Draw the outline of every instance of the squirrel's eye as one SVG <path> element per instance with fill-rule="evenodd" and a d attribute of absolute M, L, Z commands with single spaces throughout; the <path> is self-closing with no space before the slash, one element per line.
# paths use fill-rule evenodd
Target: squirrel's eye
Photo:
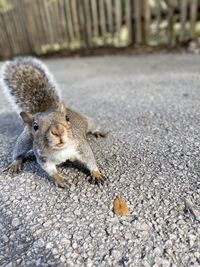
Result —
<path fill-rule="evenodd" d="M 69 122 L 69 117 L 67 116 L 65 116 L 67 122 Z"/>
<path fill-rule="evenodd" d="M 35 121 L 33 124 L 33 128 L 36 132 L 39 128 L 39 127 L 37 123 Z"/>

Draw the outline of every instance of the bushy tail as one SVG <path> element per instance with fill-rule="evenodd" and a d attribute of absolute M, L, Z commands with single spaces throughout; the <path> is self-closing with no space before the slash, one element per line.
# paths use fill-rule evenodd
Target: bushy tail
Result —
<path fill-rule="evenodd" d="M 60 99 L 57 85 L 53 77 L 45 65 L 40 61 L 34 58 L 28 57 L 18 57 L 12 61 L 8 61 L 3 64 L 1 75 L 1 84 L 8 99 L 14 106 L 18 112 L 23 111 L 34 113 L 46 111 L 50 108 L 57 106 Z"/>

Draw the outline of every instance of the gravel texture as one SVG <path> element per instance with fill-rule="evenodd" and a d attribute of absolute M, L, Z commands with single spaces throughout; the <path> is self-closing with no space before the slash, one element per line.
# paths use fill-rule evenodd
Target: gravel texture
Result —
<path fill-rule="evenodd" d="M 55 76 L 62 90 L 63 99 L 67 105 L 76 110 L 95 117 L 105 129 L 111 131 L 106 139 L 96 139 L 90 136 L 90 142 L 100 168 L 109 177 L 107 185 L 98 187 L 89 183 L 85 174 L 70 163 L 60 167 L 61 172 L 73 183 L 69 190 L 58 189 L 34 161 L 28 160 L 20 174 L 13 177 L 1 172 L 11 158 L 11 152 L 16 138 L 23 129 L 20 120 L 7 104 L 0 90 L 0 121 L 1 125 L 0 136 L 0 165 L 1 169 L 0 186 L 0 266 L 10 267 L 15 266 L 119 266 L 145 267 L 200 266 L 200 222 L 199 218 L 200 196 L 200 58 L 194 55 L 178 55 L 118 56 L 114 57 L 61 59 L 45 60 Z M 113 200 L 118 195 L 128 202 L 131 216 L 118 218 L 113 212 Z"/>

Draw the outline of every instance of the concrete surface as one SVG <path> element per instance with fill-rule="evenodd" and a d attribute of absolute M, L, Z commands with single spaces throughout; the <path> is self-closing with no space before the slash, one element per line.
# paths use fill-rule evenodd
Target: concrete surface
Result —
<path fill-rule="evenodd" d="M 200 225 L 199 221 L 200 189 L 200 57 L 195 55 L 145 55 L 147 56 L 104 57 L 98 58 L 54 59 L 46 61 L 56 78 L 62 90 L 64 102 L 76 110 L 97 118 L 103 127 L 112 133 L 105 139 L 96 139 L 91 136 L 90 141 L 100 167 L 109 178 L 108 184 L 100 188 L 88 183 L 86 175 L 72 165 L 60 168 L 63 173 L 73 184 L 70 190 L 64 190 L 56 187 L 34 161 L 27 161 L 21 174 L 14 177 L 1 173 L 0 184 L 0 266 L 129 266 L 136 267 L 161 266 L 165 267 L 176 266 L 200 266 Z M 21 122 L 6 103 L 0 90 L 0 150 L 0 170 L 8 163 L 15 140 L 22 130 Z M 116 217 L 113 212 L 113 201 L 118 194 L 128 202 L 130 210 L 130 217 Z M 193 202 L 184 208 L 184 200 Z"/>

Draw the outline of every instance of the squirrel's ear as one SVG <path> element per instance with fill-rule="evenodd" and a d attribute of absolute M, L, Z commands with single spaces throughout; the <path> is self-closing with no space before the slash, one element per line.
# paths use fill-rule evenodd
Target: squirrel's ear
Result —
<path fill-rule="evenodd" d="M 65 113 L 66 112 L 66 108 L 64 102 L 60 102 L 58 106 L 58 111 L 62 113 Z"/>
<path fill-rule="evenodd" d="M 20 115 L 22 118 L 25 124 L 26 123 L 31 125 L 33 123 L 34 119 L 33 115 L 29 113 L 23 112 L 21 112 Z"/>

